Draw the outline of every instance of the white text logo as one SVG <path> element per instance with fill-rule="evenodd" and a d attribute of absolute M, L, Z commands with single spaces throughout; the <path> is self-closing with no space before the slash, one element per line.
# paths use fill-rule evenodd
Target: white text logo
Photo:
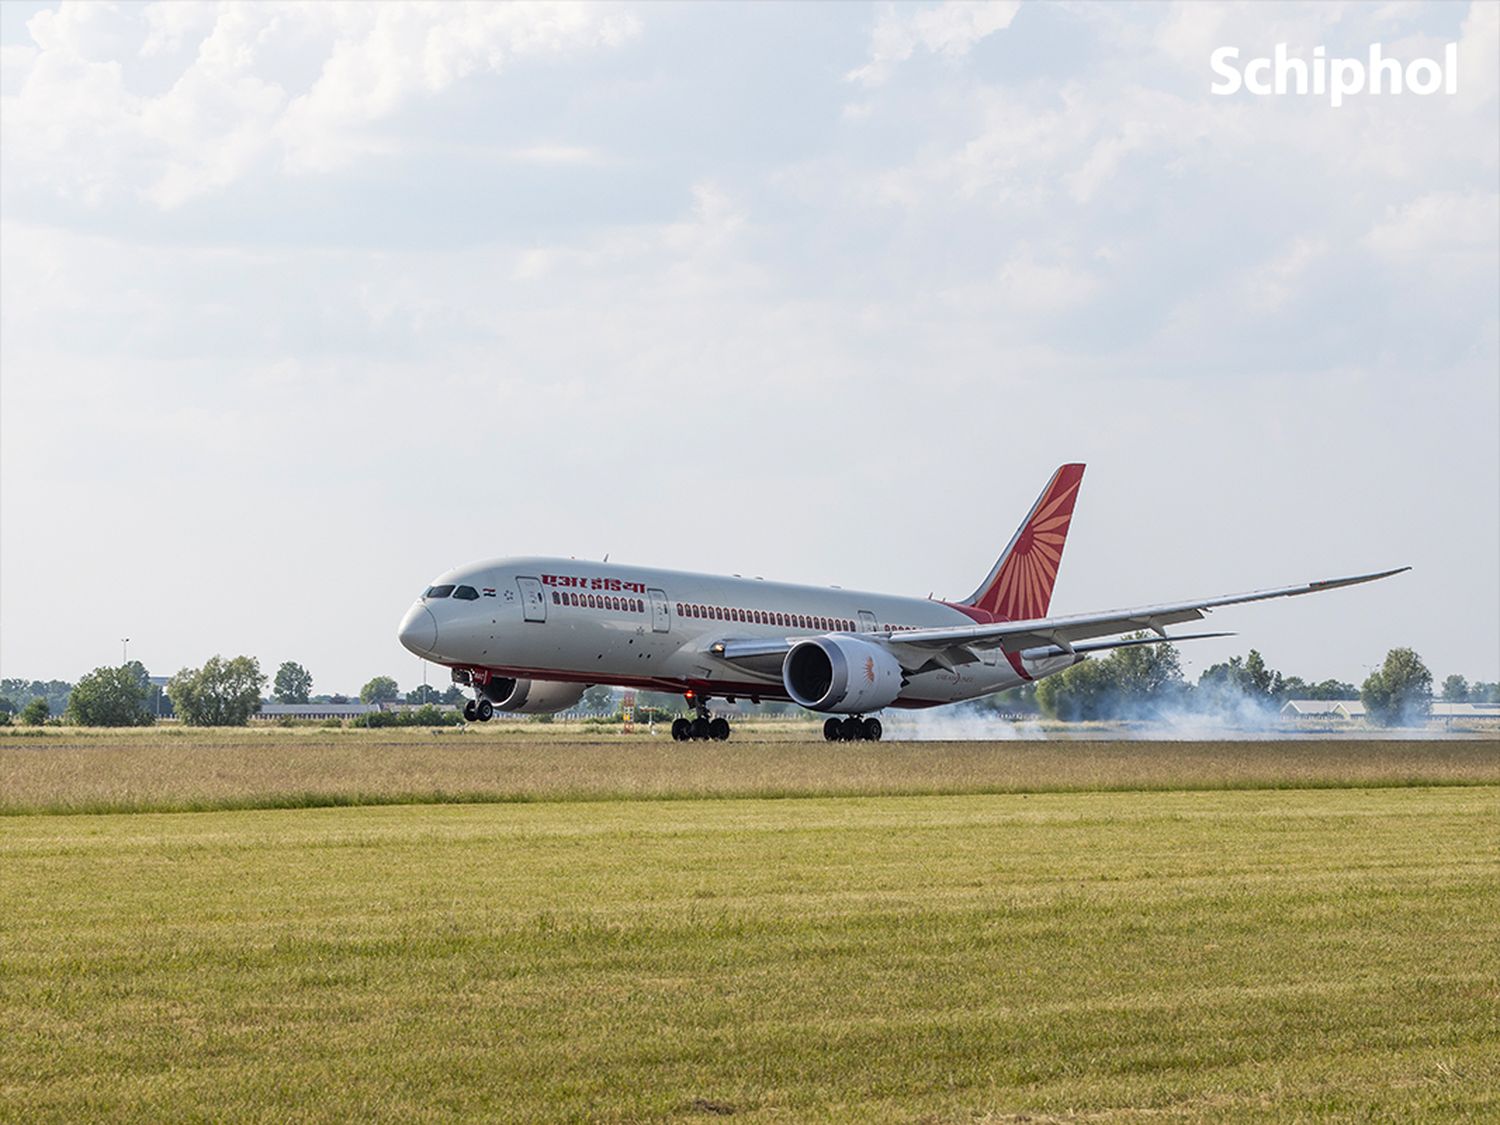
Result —
<path fill-rule="evenodd" d="M 1450 95 L 1457 93 L 1457 43 L 1447 44 L 1442 64 L 1430 58 L 1417 58 L 1403 65 L 1398 59 L 1384 57 L 1380 44 L 1371 45 L 1367 60 L 1358 58 L 1325 57 L 1325 47 L 1314 47 L 1312 60 L 1288 56 L 1286 43 L 1277 44 L 1272 57 L 1251 58 L 1241 66 L 1237 63 L 1241 51 L 1235 47 L 1220 47 L 1211 53 L 1210 66 L 1219 79 L 1210 86 L 1211 94 L 1229 96 L 1243 89 L 1260 96 L 1289 94 L 1327 96 L 1332 107 L 1339 107 L 1347 97 L 1360 94 L 1409 93 L 1424 96 L 1440 92 Z"/>

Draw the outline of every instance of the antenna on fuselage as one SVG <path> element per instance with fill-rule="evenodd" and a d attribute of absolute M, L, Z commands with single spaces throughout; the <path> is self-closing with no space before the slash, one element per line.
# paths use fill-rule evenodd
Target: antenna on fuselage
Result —
<path fill-rule="evenodd" d="M 603 563 L 607 563 L 609 558 L 609 554 L 610 553 L 606 552 L 603 558 Z"/>

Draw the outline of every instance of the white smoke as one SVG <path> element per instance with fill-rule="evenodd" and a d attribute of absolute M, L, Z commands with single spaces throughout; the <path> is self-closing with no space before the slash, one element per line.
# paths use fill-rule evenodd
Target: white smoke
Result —
<path fill-rule="evenodd" d="M 883 713 L 881 717 L 886 738 L 905 741 L 1012 741 L 1045 739 L 1049 735 L 1035 716 L 1010 717 L 990 710 L 969 706 L 958 705 L 950 707 Z"/>

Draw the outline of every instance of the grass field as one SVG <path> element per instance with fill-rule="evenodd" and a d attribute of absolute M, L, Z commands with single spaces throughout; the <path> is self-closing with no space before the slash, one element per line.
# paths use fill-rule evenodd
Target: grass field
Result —
<path fill-rule="evenodd" d="M 799 794 L 802 799 L 611 799 L 598 747 L 528 743 L 534 766 L 494 745 L 464 744 L 478 764 L 430 763 L 428 777 L 511 769 L 512 802 L 62 816 L 68 804 L 271 799 L 302 791 L 311 770 L 333 788 L 355 782 L 377 746 L 399 759 L 434 751 L 387 737 L 338 743 L 271 738 L 254 746 L 271 757 L 241 775 L 244 743 L 186 742 L 175 789 L 151 739 L 51 748 L 80 757 L 19 798 L 43 739 L 3 745 L 0 876 L 0 1118 L 15 1120 L 322 1120 L 351 1118 L 636 1121 L 736 1117 L 790 1121 L 1235 1120 L 1495 1120 L 1500 1107 L 1500 757 L 1495 743 L 1075 745 L 1081 765 L 1020 744 L 925 746 L 927 764 L 819 744 L 663 750 L 692 787 Z M 615 786 L 668 796 L 660 765 L 640 747 L 618 761 Z M 896 796 L 817 796 L 816 785 L 851 786 L 869 776 Z M 587 802 L 545 800 L 582 779 L 592 788 Z M 979 791 L 920 796 L 940 783 Z M 379 784 L 396 793 L 409 762 Z"/>
<path fill-rule="evenodd" d="M 1489 739 L 1290 739 L 1281 741 L 1153 742 L 1113 738 L 1023 742 L 900 742 L 873 744 L 827 744 L 805 727 L 769 723 L 727 743 L 674 743 L 668 738 L 537 726 L 472 728 L 468 731 L 275 729 L 87 731 L 82 730 L 0 731 L 0 815 L 39 812 L 187 811 L 366 804 L 729 797 L 776 797 L 1403 785 L 1500 785 L 1500 741 Z"/>

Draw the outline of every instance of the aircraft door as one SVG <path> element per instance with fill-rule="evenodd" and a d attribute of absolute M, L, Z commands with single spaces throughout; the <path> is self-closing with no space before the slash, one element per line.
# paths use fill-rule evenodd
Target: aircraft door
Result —
<path fill-rule="evenodd" d="M 670 622 L 667 598 L 662 589 L 648 589 L 648 595 L 651 606 L 653 632 L 662 633 L 669 632 Z"/>
<path fill-rule="evenodd" d="M 876 618 L 873 612 L 868 610 L 858 610 L 859 628 L 859 632 L 864 633 L 874 633 L 877 629 L 877 623 Z"/>
<path fill-rule="evenodd" d="M 546 597 L 539 579 L 532 577 L 517 577 L 517 583 L 521 597 L 525 621 L 544 623 L 546 619 Z"/>

